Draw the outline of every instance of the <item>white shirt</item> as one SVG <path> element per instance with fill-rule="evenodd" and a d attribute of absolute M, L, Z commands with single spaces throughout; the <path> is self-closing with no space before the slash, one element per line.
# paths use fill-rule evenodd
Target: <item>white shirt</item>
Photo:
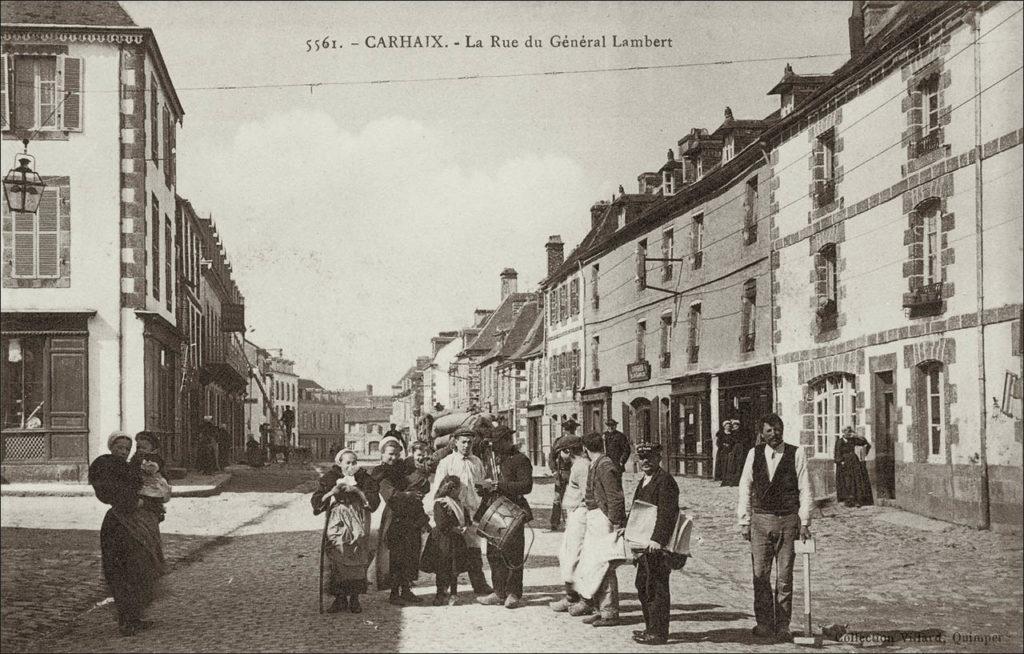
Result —
<path fill-rule="evenodd" d="M 799 494 L 799 508 L 798 513 L 802 525 L 809 526 L 811 510 L 813 506 L 813 495 L 806 463 L 806 458 L 803 447 L 797 446 L 794 461 L 797 475 Z M 753 488 L 753 461 L 758 448 L 755 447 L 748 451 L 739 483 L 738 494 L 737 518 L 740 528 L 750 525 L 750 517 L 751 495 Z M 764 454 L 769 482 L 773 479 L 776 470 L 784 452 L 784 443 L 780 443 L 779 448 L 764 447 Z"/>
<path fill-rule="evenodd" d="M 459 500 L 472 516 L 480 506 L 481 499 L 474 485 L 482 483 L 485 477 L 485 471 L 482 461 L 477 457 L 473 455 L 464 456 L 456 451 L 442 459 L 438 464 L 435 474 L 434 483 L 435 489 L 446 475 L 453 475 L 459 477 L 462 483 L 459 495 Z"/>

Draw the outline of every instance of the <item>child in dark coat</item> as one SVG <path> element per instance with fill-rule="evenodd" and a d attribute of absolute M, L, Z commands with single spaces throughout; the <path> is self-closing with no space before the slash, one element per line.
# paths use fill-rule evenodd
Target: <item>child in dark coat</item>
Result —
<path fill-rule="evenodd" d="M 442 479 L 435 495 L 434 512 L 434 526 L 429 535 L 421 557 L 420 569 L 425 572 L 435 574 L 437 590 L 433 605 L 438 606 L 446 604 L 453 606 L 457 604 L 457 582 L 459 573 L 469 570 L 466 564 L 466 545 L 464 534 L 470 523 L 469 511 L 458 502 L 461 479 L 451 474 Z"/>

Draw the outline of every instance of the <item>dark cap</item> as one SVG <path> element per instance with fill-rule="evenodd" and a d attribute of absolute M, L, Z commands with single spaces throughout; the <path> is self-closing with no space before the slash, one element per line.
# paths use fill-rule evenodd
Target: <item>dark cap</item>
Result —
<path fill-rule="evenodd" d="M 609 426 L 616 426 L 618 423 L 614 418 L 610 417 L 605 420 L 605 424 Z"/>
<path fill-rule="evenodd" d="M 465 436 L 472 438 L 476 436 L 476 432 L 474 432 L 471 428 L 467 428 L 463 427 L 458 429 L 451 435 L 451 439 L 454 440 L 460 437 Z"/>
<path fill-rule="evenodd" d="M 581 437 L 574 434 L 566 434 L 557 438 L 553 444 L 551 450 L 551 454 L 556 454 L 562 450 L 570 448 L 582 446 L 583 439 Z"/>
<path fill-rule="evenodd" d="M 651 454 L 656 454 L 660 455 L 662 451 L 662 447 L 660 443 L 644 442 L 637 445 L 636 450 L 637 455 L 641 457 Z"/>

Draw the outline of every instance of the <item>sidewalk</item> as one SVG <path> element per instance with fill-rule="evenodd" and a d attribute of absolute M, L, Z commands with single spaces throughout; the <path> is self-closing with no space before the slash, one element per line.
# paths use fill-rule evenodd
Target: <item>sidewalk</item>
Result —
<path fill-rule="evenodd" d="M 0 485 L 0 496 L 29 497 L 68 497 L 91 496 L 95 493 L 90 485 L 82 483 L 11 483 Z M 221 488 L 230 480 L 232 475 L 230 469 L 224 472 L 211 475 L 205 475 L 190 470 L 184 478 L 169 481 L 172 488 L 172 497 L 208 497 L 219 493 Z"/>

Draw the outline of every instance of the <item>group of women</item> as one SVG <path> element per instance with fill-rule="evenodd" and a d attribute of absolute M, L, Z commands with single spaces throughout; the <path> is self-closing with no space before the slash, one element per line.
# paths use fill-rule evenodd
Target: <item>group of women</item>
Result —
<path fill-rule="evenodd" d="M 164 518 L 164 504 L 170 497 L 170 487 L 162 476 L 163 462 L 157 453 L 159 445 L 156 436 L 147 432 L 139 432 L 135 437 L 136 455 L 129 459 L 133 444 L 131 437 L 120 431 L 114 431 L 108 439 L 109 454 L 99 456 L 90 465 L 88 479 L 98 499 L 111 507 L 105 515 L 100 532 L 102 569 L 117 611 L 120 634 L 130 636 L 151 625 L 143 619 L 143 610 L 152 597 L 156 582 L 164 572 L 164 560 L 159 525 Z"/>

